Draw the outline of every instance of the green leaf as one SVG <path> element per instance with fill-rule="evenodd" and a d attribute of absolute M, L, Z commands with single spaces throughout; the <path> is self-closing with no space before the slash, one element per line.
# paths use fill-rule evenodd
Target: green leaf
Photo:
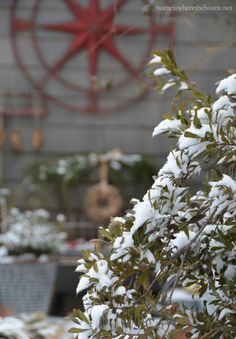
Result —
<path fill-rule="evenodd" d="M 203 215 L 199 214 L 195 215 L 189 220 L 189 223 L 196 223 L 202 219 L 203 217 Z"/>
<path fill-rule="evenodd" d="M 83 250 L 81 251 L 82 253 L 82 257 L 83 255 L 84 259 L 89 260 L 91 253 L 91 252 L 87 250 Z"/>
<path fill-rule="evenodd" d="M 99 280 L 98 279 L 94 277 L 90 277 L 89 280 L 90 283 L 98 283 Z"/>
<path fill-rule="evenodd" d="M 90 324 L 89 320 L 87 318 L 83 312 L 79 309 L 77 310 L 76 310 L 73 312 L 73 316 L 76 317 L 85 322 L 88 324 Z"/>
<path fill-rule="evenodd" d="M 231 249 L 233 249 L 234 246 L 230 240 L 228 236 L 227 236 L 219 229 L 218 228 L 218 233 L 221 239 L 225 245 Z"/>
<path fill-rule="evenodd" d="M 184 136 L 188 138 L 199 138 L 199 136 L 191 132 L 187 131 L 185 131 Z"/>
<path fill-rule="evenodd" d="M 167 50 L 167 54 L 169 58 L 173 65 L 174 63 L 175 67 L 176 65 L 177 67 L 174 53 L 172 50 Z"/>
<path fill-rule="evenodd" d="M 188 227 L 184 227 L 184 229 L 183 230 L 187 237 L 189 238 L 189 231 Z"/>
<path fill-rule="evenodd" d="M 163 116 L 165 119 L 170 120 L 175 120 L 175 118 L 171 115 L 167 113 L 164 113 Z"/>
<path fill-rule="evenodd" d="M 116 330 L 117 334 L 119 335 L 123 334 L 123 328 L 121 327 L 117 327 Z"/>
<path fill-rule="evenodd" d="M 74 333 L 72 334 L 82 333 L 88 330 L 84 329 L 78 328 L 72 328 L 70 329 L 69 329 L 68 333 Z"/>
<path fill-rule="evenodd" d="M 197 115 L 197 113 L 195 113 L 193 121 L 193 123 L 195 127 L 195 128 L 200 129 L 202 127 L 201 122 Z"/>
<path fill-rule="evenodd" d="M 103 228 L 100 228 L 99 231 L 100 236 L 106 238 L 111 241 L 114 241 L 114 237 L 111 235 L 109 231 Z"/>
<path fill-rule="evenodd" d="M 181 168 L 181 166 L 180 162 L 178 158 L 174 159 L 176 160 L 176 163 L 179 168 Z"/>
<path fill-rule="evenodd" d="M 208 286 L 206 285 L 208 284 L 203 284 L 199 291 L 199 297 L 202 297 L 203 295 L 206 291 Z"/>

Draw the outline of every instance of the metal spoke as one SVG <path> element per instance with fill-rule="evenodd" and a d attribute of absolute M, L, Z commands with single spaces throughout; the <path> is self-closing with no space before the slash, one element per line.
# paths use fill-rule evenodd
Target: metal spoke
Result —
<path fill-rule="evenodd" d="M 92 12 L 92 14 L 96 14 L 95 15 L 99 13 L 100 9 L 100 1 L 98 0 L 90 0 L 90 6 L 89 4 L 90 12 Z"/>
<path fill-rule="evenodd" d="M 75 34 L 85 29 L 86 27 L 83 23 L 79 23 L 75 21 L 76 22 L 70 21 L 72 22 L 67 22 L 48 24 L 43 24 L 37 25 L 41 28 L 53 31 L 60 32 L 71 33 L 75 33 Z"/>
<path fill-rule="evenodd" d="M 99 50 L 98 46 L 96 46 L 96 42 L 95 38 L 91 37 L 88 41 L 88 52 L 89 64 L 89 68 L 90 76 L 93 77 L 97 75 L 98 58 Z"/>
<path fill-rule="evenodd" d="M 77 51 L 84 47 L 86 43 L 88 38 L 88 34 L 86 33 L 83 34 L 75 39 L 74 40 L 71 44 L 69 48 L 63 56 L 52 66 L 50 70 L 42 79 L 39 84 L 41 86 L 52 76 L 58 73 L 65 63 L 75 55 Z"/>
<path fill-rule="evenodd" d="M 12 23 L 12 27 L 15 31 L 19 32 L 20 31 L 24 31 L 29 29 L 32 28 L 32 23 L 29 21 L 28 21 L 21 19 L 15 19 Z"/>

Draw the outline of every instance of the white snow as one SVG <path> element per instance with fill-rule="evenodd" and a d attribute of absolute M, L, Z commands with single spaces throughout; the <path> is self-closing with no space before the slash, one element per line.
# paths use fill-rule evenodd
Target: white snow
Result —
<path fill-rule="evenodd" d="M 231 264 L 228 264 L 227 268 L 224 274 L 225 278 L 228 280 L 232 280 L 236 275 L 236 266 Z"/>
<path fill-rule="evenodd" d="M 182 249 L 185 246 L 196 236 L 196 233 L 191 231 L 189 231 L 189 237 L 187 236 L 185 232 L 182 231 L 177 234 L 175 239 L 171 240 L 171 244 L 178 250 Z M 196 244 L 193 244 L 193 246 L 196 246 Z"/>
<path fill-rule="evenodd" d="M 56 220 L 60 223 L 62 223 L 66 221 L 66 216 L 63 214 L 61 213 L 56 216 Z"/>
<path fill-rule="evenodd" d="M 92 325 L 94 329 L 100 328 L 99 327 L 101 318 L 104 313 L 109 307 L 107 305 L 103 304 L 101 305 L 96 305 L 92 307 L 90 311 L 90 315 L 92 320 Z"/>
<path fill-rule="evenodd" d="M 86 272 L 87 270 L 86 266 L 85 265 L 85 261 L 84 259 L 80 259 L 79 261 L 78 259 L 78 265 L 76 269 L 76 272 Z"/>
<path fill-rule="evenodd" d="M 223 174 L 223 176 L 221 180 L 217 181 L 209 182 L 209 183 L 212 187 L 211 194 L 208 196 L 213 197 L 216 193 L 219 194 L 217 187 L 224 186 L 229 188 L 233 190 L 232 191 L 236 192 L 236 181 L 233 180 L 229 175 Z M 216 188 L 216 191 L 213 189 Z"/>
<path fill-rule="evenodd" d="M 218 94 L 223 91 L 230 95 L 236 94 L 236 74 L 233 74 L 226 78 L 220 81 L 220 82 L 216 90 L 217 95 Z"/>
<path fill-rule="evenodd" d="M 162 91 L 165 91 L 170 88 L 176 85 L 175 81 L 174 83 L 173 80 L 170 80 L 172 81 L 168 81 L 162 88 Z"/>
<path fill-rule="evenodd" d="M 218 127 L 226 126 L 228 122 L 228 121 L 233 119 L 235 115 L 234 111 L 232 107 L 228 107 L 227 109 L 220 109 L 219 111 L 215 112 L 213 112 L 212 121 L 213 123 L 217 124 Z M 215 136 L 216 141 L 218 137 L 219 140 L 221 140 L 221 137 L 216 135 Z"/>
<path fill-rule="evenodd" d="M 77 294 L 90 287 L 92 284 L 87 276 L 83 275 L 84 276 L 80 277 L 79 283 L 77 287 L 76 292 Z"/>
<path fill-rule="evenodd" d="M 56 170 L 59 175 L 64 175 L 66 173 L 67 169 L 67 161 L 63 159 L 61 159 L 58 161 L 58 165 L 57 170 Z"/>
<path fill-rule="evenodd" d="M 106 260 L 98 260 L 95 265 L 93 265 L 87 273 L 81 277 L 79 283 L 77 287 L 77 294 L 91 286 L 94 282 L 90 280 L 90 278 L 94 278 L 97 280 L 96 287 L 99 291 L 100 290 L 104 288 L 112 286 L 118 279 L 118 277 L 114 276 L 113 272 L 109 269 L 108 264 Z"/>
<path fill-rule="evenodd" d="M 0 259 L 2 257 L 6 257 L 8 255 L 8 251 L 6 247 L 2 246 L 4 247 L 0 247 Z"/>
<path fill-rule="evenodd" d="M 161 57 L 156 55 L 150 60 L 149 64 L 150 62 L 150 64 L 157 63 L 161 63 L 162 61 Z"/>
<path fill-rule="evenodd" d="M 22 320 L 11 317 L 6 317 L 8 318 L 0 318 L 0 333 L 2 333 L 7 336 L 15 336 L 19 339 L 29 339 L 29 337 L 27 333 L 26 332 L 26 328 L 24 323 Z"/>
<path fill-rule="evenodd" d="M 187 90 L 189 88 L 187 83 L 183 82 L 180 82 L 180 85 L 179 90 Z"/>
<path fill-rule="evenodd" d="M 164 67 L 161 68 L 157 69 L 152 73 L 156 76 L 160 76 L 164 75 L 169 74 L 172 72 L 170 71 Z"/>
<path fill-rule="evenodd" d="M 214 263 L 216 266 L 216 270 L 218 274 L 219 274 L 222 269 L 223 268 L 225 263 L 222 259 L 222 258 L 219 254 L 217 255 L 216 256 L 213 261 L 214 261 Z"/>
<path fill-rule="evenodd" d="M 222 109 L 226 106 L 227 108 L 227 106 L 231 106 L 232 104 L 227 95 L 222 95 L 224 96 L 220 96 L 213 104 L 212 107 L 213 111 L 216 111 Z"/>
<path fill-rule="evenodd" d="M 136 204 L 133 209 L 135 213 L 134 216 L 135 216 L 135 220 L 134 222 L 131 231 L 133 235 L 145 222 L 146 222 L 152 218 L 155 212 L 155 211 L 149 200 L 147 199 Z"/>
<path fill-rule="evenodd" d="M 209 118 L 207 112 L 206 114 L 206 110 L 210 110 L 209 109 L 208 107 L 204 107 L 198 110 L 197 111 L 197 116 L 202 124 L 209 124 Z M 191 113 L 194 115 L 194 112 Z"/>
<path fill-rule="evenodd" d="M 183 134 L 181 135 L 178 142 L 180 150 L 188 150 L 189 156 L 195 157 L 204 151 L 206 147 L 209 143 L 209 141 L 200 142 L 201 138 L 204 138 L 207 132 L 211 133 L 212 131 L 210 126 L 208 125 L 204 125 L 203 124 L 201 128 L 196 128 L 193 123 L 192 123 L 188 129 L 184 132 L 189 132 L 197 136 L 195 137 L 190 137 L 186 136 Z"/>
<path fill-rule="evenodd" d="M 124 232 L 122 237 L 117 237 L 115 241 L 114 242 L 113 247 L 115 250 L 111 255 L 111 260 L 115 260 L 127 254 L 127 250 L 132 247 L 134 246 L 134 241 L 131 233 L 129 232 Z"/>
<path fill-rule="evenodd" d="M 117 222 L 123 224 L 127 221 L 123 218 L 121 217 L 114 217 L 112 220 L 112 221 Z"/>
<path fill-rule="evenodd" d="M 166 173 L 168 174 L 169 173 L 173 174 L 174 177 L 177 178 L 181 177 L 181 173 L 184 171 L 186 171 L 187 166 L 185 163 L 185 169 L 180 166 L 177 165 L 177 159 L 179 159 L 181 155 L 181 152 L 179 151 L 173 150 L 175 151 L 170 152 L 168 156 L 167 160 L 165 164 L 159 172 L 159 175 Z"/>
<path fill-rule="evenodd" d="M 115 260 L 127 254 L 127 249 L 128 249 L 134 246 L 134 241 L 131 233 L 129 232 L 124 232 L 122 237 L 117 237 L 114 242 L 113 247 L 115 251 L 111 255 L 111 260 Z"/>
<path fill-rule="evenodd" d="M 150 265 L 151 264 L 156 263 L 156 260 L 154 256 L 150 250 L 148 249 L 143 252 L 141 252 L 141 262 L 144 259 L 146 259 Z"/>
<path fill-rule="evenodd" d="M 227 308 L 225 308 L 220 312 L 219 319 L 220 320 L 227 315 L 231 313 L 233 313 L 235 312 Z"/>
<path fill-rule="evenodd" d="M 122 250 L 123 249 L 129 248 L 134 246 L 134 242 L 132 236 L 133 235 L 129 232 L 123 232 L 123 236 L 121 237 L 116 238 L 116 239 L 113 245 L 113 249 L 114 247 L 115 249 L 121 246 Z"/>
<path fill-rule="evenodd" d="M 84 332 L 79 333 L 78 338 L 81 339 L 87 339 L 91 338 L 92 334 L 92 329 L 88 323 L 84 321 L 80 320 L 80 326 L 79 328 L 85 331 L 82 331 Z"/>
<path fill-rule="evenodd" d="M 112 295 L 117 296 L 122 296 L 126 294 L 126 288 L 123 286 L 119 286 L 116 290 L 114 294 Z"/>
<path fill-rule="evenodd" d="M 154 136 L 167 132 L 180 132 L 181 130 L 182 124 L 180 120 L 175 119 L 173 120 L 165 119 L 156 126 L 154 130 L 153 135 Z"/>
<path fill-rule="evenodd" d="M 175 288 L 173 292 L 172 297 L 171 299 L 173 303 L 177 302 L 180 303 L 184 301 L 187 301 L 192 302 L 193 300 L 192 294 L 185 290 L 186 289 L 180 288 Z M 167 294 L 167 297 L 169 297 L 172 292 L 173 291 L 169 291 Z"/>
<path fill-rule="evenodd" d="M 60 248 L 66 238 L 66 233 L 62 232 L 58 232 L 57 226 L 49 220 L 50 215 L 46 210 L 40 209 L 32 211 L 20 212 L 17 208 L 13 208 L 4 220 L 4 226 L 7 231 L 4 233 L 0 234 L 0 242 L 10 252 L 17 253 L 24 253 L 30 250 L 32 254 L 36 252 L 43 253 L 59 252 Z"/>

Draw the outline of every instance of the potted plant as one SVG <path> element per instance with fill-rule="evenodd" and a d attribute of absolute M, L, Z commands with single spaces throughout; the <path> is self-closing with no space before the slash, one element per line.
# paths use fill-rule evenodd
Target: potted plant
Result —
<path fill-rule="evenodd" d="M 65 238 L 65 233 L 59 231 L 58 226 L 50 221 L 50 216 L 48 212 L 42 209 L 31 211 L 22 212 L 15 208 L 13 208 L 3 221 L 5 233 L 0 234 L 0 308 L 1 311 L 7 310 L 14 314 L 18 313 L 39 311 L 48 312 L 56 276 L 57 268 L 57 254 Z"/>

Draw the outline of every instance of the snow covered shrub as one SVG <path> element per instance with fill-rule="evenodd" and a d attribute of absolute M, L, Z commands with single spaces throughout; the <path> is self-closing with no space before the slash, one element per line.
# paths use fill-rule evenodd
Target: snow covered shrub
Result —
<path fill-rule="evenodd" d="M 44 254 L 52 254 L 58 251 L 65 237 L 65 233 L 59 231 L 57 226 L 49 220 L 50 216 L 46 210 L 40 209 L 32 211 L 20 212 L 17 208 L 13 208 L 3 222 L 6 232 L 0 235 L 0 251 L 2 254 L 17 255 L 28 253 L 39 255 Z"/>
<path fill-rule="evenodd" d="M 28 334 L 27 336 L 25 325 L 23 321 L 22 320 L 11 317 L 6 317 L 8 318 L 0 318 L 0 332 L 1 338 L 5 338 L 22 339 L 28 339 Z"/>
<path fill-rule="evenodd" d="M 165 115 L 165 119 L 155 129 L 153 135 L 164 133 L 177 139 L 176 148 L 170 152 L 164 165 L 158 173 L 153 184 L 141 201 L 133 200 L 134 207 L 122 218 L 112 218 L 108 229 L 101 229 L 101 235 L 107 239 L 112 246 L 111 254 L 106 257 L 98 251 L 96 253 L 84 252 L 84 259 L 79 260 L 77 271 L 82 273 L 76 292 L 87 291 L 83 299 L 84 311 L 75 312 L 75 327 L 71 330 L 79 339 L 92 338 L 156 338 L 177 338 L 180 332 L 187 338 L 236 338 L 236 183 L 235 179 L 236 131 L 236 73 L 219 82 L 216 92 L 219 96 L 215 101 L 201 92 L 198 88 L 177 65 L 173 53 L 168 51 L 154 53 L 150 66 L 154 68 L 153 75 L 157 80 L 157 88 L 163 92 L 171 87 L 177 88 L 177 93 L 171 107 L 171 113 Z M 172 304 L 172 296 L 176 286 L 191 287 L 193 292 L 202 298 L 203 302 L 202 308 L 179 308 Z M 196 192 L 190 182 L 201 173 L 202 177 L 200 181 L 201 189 Z"/>
<path fill-rule="evenodd" d="M 34 313 L 30 314 L 23 314 L 17 317 L 13 316 L 2 318 L 0 316 L 0 338 L 3 339 L 71 339 L 73 335 L 66 334 L 66 328 L 68 328 L 68 325 L 60 320 L 50 319 L 43 314 L 39 313 Z"/>

